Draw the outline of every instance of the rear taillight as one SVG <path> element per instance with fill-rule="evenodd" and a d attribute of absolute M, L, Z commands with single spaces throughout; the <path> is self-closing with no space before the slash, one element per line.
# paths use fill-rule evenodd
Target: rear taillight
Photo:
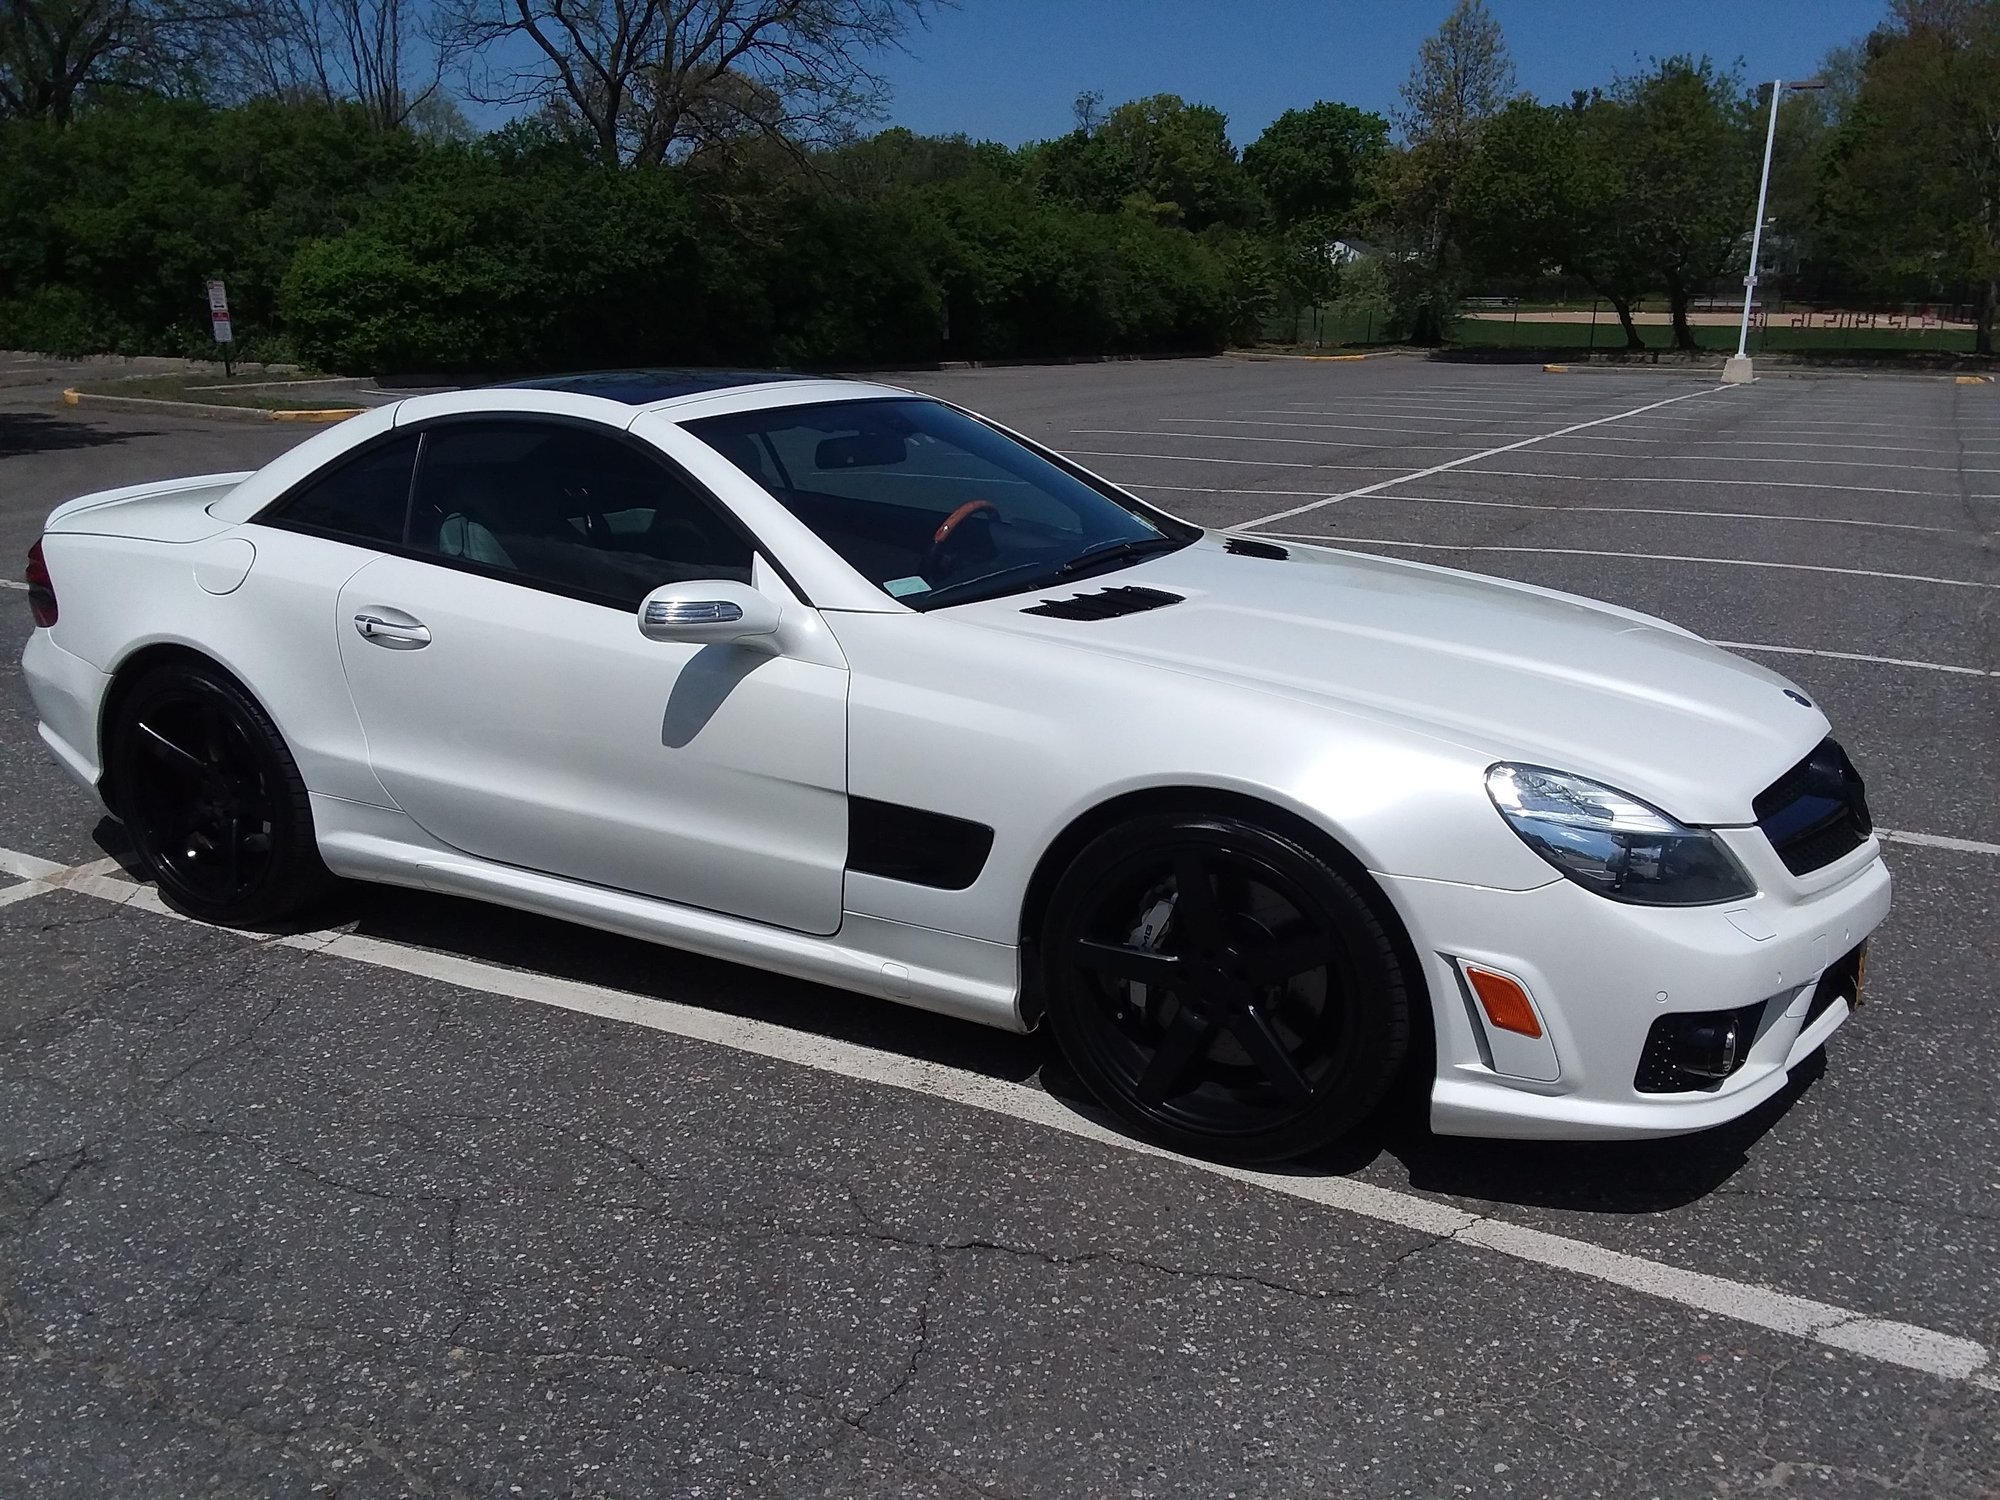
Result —
<path fill-rule="evenodd" d="M 58 620 L 58 603 L 51 576 L 47 567 L 42 545 L 39 540 L 30 547 L 25 575 L 31 611 L 36 624 L 41 627 L 53 626 Z"/>

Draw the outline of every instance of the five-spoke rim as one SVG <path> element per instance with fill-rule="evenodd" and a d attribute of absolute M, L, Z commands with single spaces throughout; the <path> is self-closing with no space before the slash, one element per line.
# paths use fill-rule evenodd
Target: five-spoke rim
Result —
<path fill-rule="evenodd" d="M 1273 1129 L 1313 1107 L 1342 1071 L 1351 1042 L 1344 1001 L 1353 984 L 1348 958 L 1332 913 L 1310 882 L 1257 855 L 1218 843 L 1188 843 L 1131 856 L 1107 875 L 1074 932 L 1070 957 L 1083 1006 L 1086 1040 L 1097 1060 L 1144 1112 L 1180 1127 L 1220 1135 Z"/>
<path fill-rule="evenodd" d="M 205 900 L 226 900 L 251 888 L 265 875 L 274 847 L 273 806 L 266 771 L 243 725 L 214 691 L 193 685 L 149 698 L 133 721 L 127 812 L 145 851 L 163 873 Z"/>

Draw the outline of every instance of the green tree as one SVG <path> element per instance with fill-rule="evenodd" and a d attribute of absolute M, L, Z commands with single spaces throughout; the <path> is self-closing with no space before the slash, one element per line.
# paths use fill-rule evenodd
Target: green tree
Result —
<path fill-rule="evenodd" d="M 1975 348 L 1981 356 L 1993 356 L 1996 308 L 2000 308 L 2000 0 L 1897 0 L 1888 24 L 1870 37 L 1854 108 L 1834 146 L 1825 208 L 1842 260 L 1877 285 L 1895 283 L 1922 288 L 1927 296 L 1968 287 L 1977 306 Z"/>
<path fill-rule="evenodd" d="M 1698 347 L 1687 314 L 1692 294 L 1718 278 L 1736 254 L 1754 216 L 1760 140 L 1752 127 L 1753 104 L 1734 75 L 1719 71 L 1709 59 L 1679 56 L 1655 62 L 1647 72 L 1619 82 L 1613 96 L 1623 108 L 1610 120 L 1615 158 L 1620 169 L 1619 218 L 1669 298 L 1674 348 L 1691 351 Z"/>
<path fill-rule="evenodd" d="M 1477 151 L 1457 183 L 1455 215 L 1464 228 L 1468 253 L 1480 268 L 1503 274 L 1534 276 L 1557 270 L 1580 278 L 1609 303 L 1619 318 L 1628 351 L 1644 349 L 1630 307 L 1648 280 L 1649 265 L 1633 235 L 1624 210 L 1625 180 L 1617 149 L 1628 137 L 1620 117 L 1623 106 L 1597 96 L 1579 96 L 1568 106 L 1547 106 L 1525 99 L 1512 102 L 1486 123 Z"/>
<path fill-rule="evenodd" d="M 1021 171 L 1021 160 L 1006 146 L 990 141 L 973 141 L 965 135 L 923 136 L 899 126 L 821 154 L 814 163 L 838 192 L 855 197 L 878 197 L 889 192 L 970 178 L 996 182 L 1017 180 Z"/>
<path fill-rule="evenodd" d="M 1320 101 L 1306 108 L 1285 111 L 1242 153 L 1243 170 L 1268 203 L 1274 226 L 1283 234 L 1303 224 L 1348 228 L 1361 208 L 1387 145 L 1388 123 L 1382 116 L 1336 102 Z"/>
<path fill-rule="evenodd" d="M 1414 342 L 1437 343 L 1458 300 L 1463 271 L 1459 231 L 1453 215 L 1457 181 L 1472 158 L 1481 128 L 1515 92 L 1515 72 L 1499 26 L 1481 0 L 1460 0 L 1437 32 L 1423 42 L 1416 62 L 1401 91 L 1402 107 L 1396 115 L 1407 149 L 1387 160 L 1383 174 L 1386 220 L 1395 248 L 1390 266 Z"/>
<path fill-rule="evenodd" d="M 1227 134 L 1227 116 L 1210 106 L 1187 103 L 1174 94 L 1160 94 L 1122 104 L 1111 110 L 1092 138 L 1114 152 L 1121 151 L 1130 160 L 1133 186 L 1144 202 L 1137 204 L 1159 221 L 1196 231 L 1215 225 L 1244 226 L 1252 216 L 1252 199 L 1244 172 Z"/>

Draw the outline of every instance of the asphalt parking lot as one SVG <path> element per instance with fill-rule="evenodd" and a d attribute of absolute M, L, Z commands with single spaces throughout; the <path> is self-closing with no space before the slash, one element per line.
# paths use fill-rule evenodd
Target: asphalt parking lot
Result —
<path fill-rule="evenodd" d="M 357 889 L 320 931 L 273 939 L 174 920 L 122 876 L 117 835 L 41 754 L 17 663 L 30 621 L 17 591 L 0 599 L 0 1026 L 0 1494 L 1834 1495 L 2000 1494 L 2000 629 L 2000 387 L 1913 377 L 1774 379 L 1730 389 L 1685 372 L 1563 373 L 1396 358 L 1356 362 L 1209 360 L 934 373 L 906 380 L 985 411 L 1191 519 L 1521 578 L 1661 614 L 1785 672 L 1821 701 L 1866 778 L 1897 882 L 1896 909 L 1872 946 L 1868 1003 L 1771 1107 L 1711 1134 L 1639 1146 L 1539 1146 L 1443 1140 L 1394 1115 L 1330 1159 L 1284 1174 L 1232 1173 L 1134 1148 L 1099 1123 L 1036 1044 L 799 983 L 441 898 Z M 279 427 L 63 410 L 41 390 L 0 394 L 0 555 L 19 560 L 49 506 L 86 489 L 261 463 L 305 434 Z"/>

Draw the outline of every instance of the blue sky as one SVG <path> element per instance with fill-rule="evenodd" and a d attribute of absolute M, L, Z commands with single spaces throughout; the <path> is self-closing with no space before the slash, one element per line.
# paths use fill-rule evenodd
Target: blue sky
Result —
<path fill-rule="evenodd" d="M 1282 110 L 1326 98 L 1389 113 L 1421 41 L 1450 12 L 1451 0 L 962 0 L 957 9 L 940 12 L 883 69 L 894 90 L 888 122 L 926 133 L 960 132 L 1013 144 L 1069 130 L 1072 100 L 1084 89 L 1102 90 L 1108 103 L 1164 91 L 1216 106 L 1229 115 L 1232 139 L 1242 146 Z M 1551 102 L 1675 52 L 1707 53 L 1725 66 L 1740 61 L 1748 78 L 1806 77 L 1829 48 L 1861 37 L 1884 17 L 1883 0 L 1487 0 L 1506 35 L 1523 88 Z"/>

